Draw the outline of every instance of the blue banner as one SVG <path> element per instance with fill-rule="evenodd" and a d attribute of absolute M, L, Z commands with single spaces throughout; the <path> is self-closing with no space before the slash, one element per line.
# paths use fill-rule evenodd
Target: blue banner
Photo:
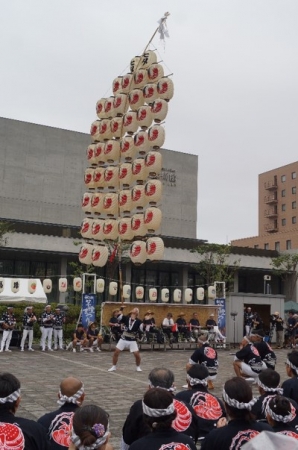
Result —
<path fill-rule="evenodd" d="M 226 323 L 226 299 L 224 298 L 216 298 L 215 301 L 215 305 L 218 306 L 219 306 L 218 313 L 218 324 L 219 330 L 223 333 L 225 333 Z"/>
<path fill-rule="evenodd" d="M 83 294 L 82 297 L 82 308 L 81 321 L 85 329 L 87 328 L 89 323 L 95 321 L 95 310 L 96 298 L 96 294 Z"/>

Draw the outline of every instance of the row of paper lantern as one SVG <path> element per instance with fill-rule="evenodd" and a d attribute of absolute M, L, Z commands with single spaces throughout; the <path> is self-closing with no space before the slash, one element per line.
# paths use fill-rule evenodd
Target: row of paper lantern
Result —
<path fill-rule="evenodd" d="M 10 284 L 11 291 L 14 293 L 18 293 L 20 288 L 20 280 L 18 279 L 11 279 Z M 27 288 L 29 293 L 33 295 L 36 291 L 37 287 L 37 280 L 31 279 L 32 280 L 28 280 L 28 284 Z M 0 277 L 0 292 L 1 294 L 4 290 L 6 281 L 5 278 Z"/>
<path fill-rule="evenodd" d="M 85 169 L 84 179 L 85 187 L 91 190 L 97 189 L 101 190 L 105 188 L 114 189 L 124 186 L 129 186 L 135 182 L 142 184 L 150 177 L 156 177 L 161 172 L 162 166 L 162 157 L 160 153 L 156 152 L 151 152 L 147 154 L 145 158 L 137 158 L 131 163 L 124 163 L 119 166 L 95 167 L 97 168 L 91 167 Z"/>
<path fill-rule="evenodd" d="M 154 182 L 149 181 L 144 185 L 137 185 L 131 189 L 127 189 L 121 190 L 118 194 L 114 192 L 104 193 L 99 192 L 95 193 L 88 192 L 84 193 L 82 201 L 82 209 L 87 214 L 94 214 L 98 215 L 105 214 L 113 216 L 123 212 L 130 212 L 136 208 L 140 209 L 144 208 L 149 203 L 149 207 L 154 206 L 158 203 L 161 198 L 162 192 L 162 183 L 158 180 L 154 180 Z"/>
<path fill-rule="evenodd" d="M 98 241 L 111 240 L 116 240 L 120 236 L 122 240 L 132 240 L 134 237 L 143 236 L 154 233 L 160 228 L 162 217 L 162 213 L 160 209 L 155 207 L 149 207 L 144 213 L 140 212 L 135 214 L 131 217 L 125 217 L 118 219 L 101 219 L 85 218 L 82 223 L 80 231 L 82 237 L 87 240 L 94 240 Z"/>

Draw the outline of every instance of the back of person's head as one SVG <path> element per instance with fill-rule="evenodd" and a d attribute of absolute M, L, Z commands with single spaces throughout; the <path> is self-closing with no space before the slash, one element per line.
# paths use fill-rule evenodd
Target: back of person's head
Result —
<path fill-rule="evenodd" d="M 252 390 L 248 383 L 241 377 L 234 377 L 231 379 L 226 381 L 223 391 L 223 398 L 228 415 L 233 418 L 242 418 L 248 421 L 251 421 L 251 416 L 250 411 L 253 405 L 256 401 L 256 399 L 253 399 Z"/>
<path fill-rule="evenodd" d="M 108 414 L 101 408 L 95 405 L 86 405 L 88 406 L 83 406 L 77 409 L 73 417 L 73 427 L 71 439 L 77 449 L 83 450 L 87 447 L 91 447 L 95 449 L 100 449 L 107 441 L 109 437 L 109 425 Z"/>
<path fill-rule="evenodd" d="M 173 396 L 169 392 L 164 389 L 152 388 L 147 391 L 142 402 L 143 408 L 144 420 L 153 430 L 157 429 L 166 428 L 170 428 L 173 420 L 175 419 L 177 413 L 174 407 Z"/>
<path fill-rule="evenodd" d="M 83 402 L 84 398 L 84 386 L 81 380 L 73 377 L 69 377 L 62 380 L 60 384 L 59 397 L 58 404 L 62 406 L 66 403 L 71 403 L 79 405 Z"/>
<path fill-rule="evenodd" d="M 298 376 L 298 351 L 296 350 L 291 351 L 293 352 L 288 353 L 287 358 L 287 362 L 290 367 L 292 371 L 295 376 Z"/>
<path fill-rule="evenodd" d="M 207 386 L 207 379 L 209 375 L 208 369 L 204 365 L 200 364 L 194 364 L 188 369 L 187 374 L 187 379 L 190 385 L 192 386 L 196 386 L 200 385 Z"/>
<path fill-rule="evenodd" d="M 165 389 L 170 389 L 173 387 L 174 379 L 174 375 L 172 371 L 168 369 L 164 368 L 154 368 L 149 374 L 148 380 L 149 378 L 150 387 L 159 387 Z"/>
<path fill-rule="evenodd" d="M 276 395 L 269 400 L 266 405 L 265 412 L 267 417 L 270 423 L 270 419 L 276 423 L 287 423 L 292 421 L 295 417 L 295 412 L 293 413 L 292 409 L 293 409 L 289 399 L 280 395 Z"/>
<path fill-rule="evenodd" d="M 258 385 L 266 392 L 277 392 L 280 382 L 280 377 L 279 373 L 274 370 L 270 369 L 265 369 L 259 374 L 258 381 Z"/>
<path fill-rule="evenodd" d="M 10 411 L 15 413 L 17 406 L 18 400 L 20 396 L 20 386 L 21 388 L 20 382 L 15 376 L 10 373 L 0 373 L 0 410 Z"/>

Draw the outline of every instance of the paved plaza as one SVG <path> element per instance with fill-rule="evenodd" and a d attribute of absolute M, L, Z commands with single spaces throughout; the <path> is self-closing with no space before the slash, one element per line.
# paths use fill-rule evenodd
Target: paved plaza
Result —
<path fill-rule="evenodd" d="M 44 352 L 37 350 L 33 353 L 26 351 L 21 353 L 19 349 L 13 349 L 12 353 L 0 353 L 1 372 L 9 371 L 20 379 L 22 388 L 21 392 L 22 400 L 18 415 L 32 419 L 36 419 L 45 413 L 57 408 L 57 394 L 60 381 L 65 377 L 72 375 L 78 377 L 84 382 L 86 395 L 85 403 L 95 403 L 104 408 L 110 415 L 112 437 L 111 441 L 115 449 L 118 449 L 122 426 L 131 404 L 142 396 L 148 385 L 148 374 L 153 367 L 168 367 L 175 373 L 175 383 L 178 391 L 182 390 L 182 386 L 185 382 L 185 365 L 194 349 L 194 344 L 192 349 L 180 350 L 141 350 L 143 372 L 135 372 L 134 357 L 126 351 L 120 355 L 117 371 L 111 373 L 107 371 L 111 366 L 112 352 L 107 349 L 99 353 L 75 353 L 66 351 Z M 219 359 L 219 374 L 215 383 L 214 394 L 220 396 L 222 387 L 225 380 L 234 375 L 232 363 L 234 350 L 220 350 L 218 351 Z M 284 361 L 289 350 L 276 350 L 278 357 L 277 367 L 283 382 L 286 378 Z M 255 395 L 258 388 L 253 387 Z"/>

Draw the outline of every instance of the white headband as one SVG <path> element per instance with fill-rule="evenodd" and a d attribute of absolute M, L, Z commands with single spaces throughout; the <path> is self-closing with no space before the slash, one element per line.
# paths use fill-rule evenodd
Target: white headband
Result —
<path fill-rule="evenodd" d="M 204 341 L 198 338 L 197 337 L 197 342 L 202 344 L 206 344 L 207 343 L 208 344 L 209 343 L 208 339 Z"/>
<path fill-rule="evenodd" d="M 240 402 L 235 399 L 230 398 L 227 394 L 224 388 L 223 391 L 223 398 L 226 403 L 230 406 L 240 410 L 245 409 L 249 410 L 250 411 L 253 405 L 257 402 L 257 398 L 251 398 L 253 399 L 249 402 L 248 403 Z"/>
<path fill-rule="evenodd" d="M 71 440 L 78 450 L 95 450 L 106 442 L 107 439 L 109 434 L 109 425 L 108 425 L 106 430 L 103 435 L 97 438 L 95 442 L 91 445 L 87 446 L 82 445 L 80 439 L 76 434 L 72 428 L 72 431 Z"/>
<path fill-rule="evenodd" d="M 154 386 L 150 380 L 149 379 L 149 384 L 150 388 L 156 388 L 165 390 L 169 392 L 174 392 L 176 391 L 176 387 L 173 385 L 169 388 L 162 387 L 158 386 Z"/>
<path fill-rule="evenodd" d="M 192 378 L 188 373 L 186 377 L 189 382 L 189 384 L 192 386 L 196 386 L 194 385 L 200 384 L 204 386 L 207 386 L 208 382 L 207 383 L 207 379 L 204 379 Z"/>
<path fill-rule="evenodd" d="M 279 387 L 273 388 L 271 388 L 265 385 L 261 382 L 259 378 L 257 380 L 257 384 L 266 392 L 270 392 L 277 393 L 281 395 L 283 394 L 283 389 Z"/>
<path fill-rule="evenodd" d="M 269 400 L 266 405 L 265 411 L 266 415 L 270 415 L 272 419 L 278 422 L 287 423 L 292 421 L 295 417 L 295 416 L 291 411 L 286 415 L 285 416 L 279 415 L 273 412 L 269 405 Z M 276 404 L 273 406 L 276 407 Z"/>
<path fill-rule="evenodd" d="M 173 401 L 166 409 L 153 409 L 149 407 L 142 401 L 143 413 L 150 417 L 158 417 L 167 416 L 171 414 L 175 411 L 174 405 Z"/>
<path fill-rule="evenodd" d="M 15 401 L 20 397 L 20 393 L 21 393 L 20 389 L 18 389 L 6 397 L 0 398 L 0 403 L 3 404 L 10 402 L 14 402 Z"/>
<path fill-rule="evenodd" d="M 290 359 L 287 359 L 286 362 L 286 364 L 290 366 L 291 369 L 295 370 L 298 375 L 298 367 L 297 367 L 288 360 Z"/>
<path fill-rule="evenodd" d="M 78 404 L 82 403 L 77 400 L 82 396 L 82 395 L 84 392 L 84 386 L 82 383 L 82 386 L 73 396 L 69 397 L 65 395 L 62 395 L 61 390 L 59 390 L 59 399 L 57 402 L 60 406 L 64 405 L 66 403 L 72 403 L 80 405 Z"/>

